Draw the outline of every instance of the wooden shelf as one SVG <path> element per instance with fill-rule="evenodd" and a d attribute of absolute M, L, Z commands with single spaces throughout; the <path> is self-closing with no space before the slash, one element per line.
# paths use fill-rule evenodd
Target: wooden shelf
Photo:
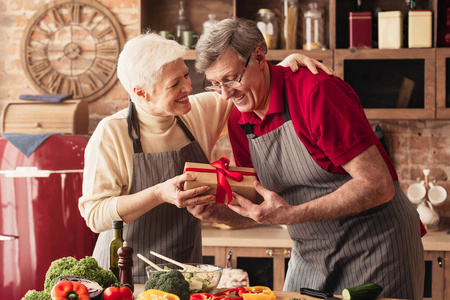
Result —
<path fill-rule="evenodd" d="M 423 49 L 413 49 L 405 48 L 392 50 L 375 48 L 367 49 L 348 49 L 348 13 L 353 10 L 354 0 L 317 0 L 319 7 L 323 12 L 325 17 L 326 38 L 327 50 L 305 51 L 301 49 L 291 50 L 269 50 L 267 58 L 272 61 L 280 61 L 290 54 L 296 52 L 301 53 L 321 61 L 335 69 L 337 75 L 347 81 L 351 78 L 349 74 L 344 74 L 347 65 L 360 61 L 371 61 L 375 63 L 385 61 L 392 61 L 392 66 L 381 70 L 376 74 L 384 80 L 395 79 L 395 73 L 399 67 L 407 66 L 409 74 L 413 77 L 414 85 L 414 101 L 408 102 L 408 106 L 402 105 L 398 106 L 374 107 L 372 98 L 369 107 L 365 107 L 366 116 L 370 119 L 450 119 L 450 112 L 447 83 L 450 72 L 447 67 L 450 63 L 450 48 L 436 48 L 439 6 L 441 0 L 416 0 L 417 9 L 431 9 L 433 14 L 433 48 Z M 263 8 L 270 8 L 279 13 L 280 9 L 280 0 L 245 1 L 229 0 L 191 0 L 186 2 L 186 10 L 192 29 L 198 33 L 202 33 L 202 25 L 208 18 L 209 13 L 215 13 L 218 20 L 230 17 L 241 17 L 255 20 L 258 9 Z M 140 0 L 140 30 L 150 29 L 154 31 L 167 29 L 171 30 L 176 19 L 178 4 L 178 0 L 159 1 L 151 0 Z M 378 8 L 385 11 L 392 10 L 400 10 L 406 19 L 409 6 L 402 0 L 377 0 L 375 1 L 363 1 L 361 9 L 375 12 Z M 382 92 L 386 87 L 380 85 L 380 80 L 373 79 L 371 88 L 377 92 L 370 96 L 379 100 L 381 106 L 386 99 Z M 299 1 L 298 49 L 301 44 L 301 37 L 302 15 L 308 3 Z M 202 76 L 197 74 L 192 80 L 195 92 L 200 92 Z M 184 58 L 192 66 L 195 59 L 195 51 L 190 50 Z M 415 66 L 401 65 L 401 61 L 410 60 Z M 377 41 L 377 33 L 373 31 L 373 40 Z M 395 92 L 386 90 L 392 98 Z M 392 105 L 396 100 L 389 100 Z M 354 72 L 353 76 L 357 76 L 358 72 Z M 348 82 L 355 89 L 359 89 Z M 362 89 L 367 93 L 367 89 Z"/>
<path fill-rule="evenodd" d="M 366 78 L 362 77 L 364 73 L 374 71 L 364 69 L 363 67 L 358 70 L 353 70 L 352 74 L 345 74 L 345 63 L 349 61 L 357 61 L 362 67 L 364 61 L 372 62 L 380 66 L 380 61 L 384 61 L 388 68 L 393 62 L 408 61 L 403 64 L 407 68 L 412 65 L 409 61 L 415 61 L 416 65 L 423 66 L 423 70 L 419 77 L 423 77 L 419 81 L 422 85 L 419 90 L 423 92 L 423 100 L 420 108 L 396 108 L 397 94 L 392 107 L 380 108 L 365 108 L 366 115 L 370 119 L 435 119 L 435 87 L 436 49 L 430 48 L 428 49 L 395 49 L 391 50 L 387 49 L 338 49 L 334 50 L 334 68 L 338 76 L 346 80 L 356 91 L 359 87 L 352 84 L 348 77 L 353 76 L 377 89 L 375 92 L 380 93 L 379 97 L 389 97 L 384 93 L 390 90 L 387 85 L 379 87 L 376 81 L 387 80 L 388 84 L 392 81 L 394 72 L 402 72 L 398 76 L 410 77 L 415 74 L 408 74 L 408 70 L 388 69 L 376 70 L 380 72 L 374 76 L 373 82 L 368 81 Z M 364 108 L 365 107 L 361 92 L 359 95 Z M 366 86 L 364 92 L 372 92 L 366 88 Z M 381 91 L 384 87 L 385 91 Z M 401 88 L 399 83 L 398 88 Z"/>

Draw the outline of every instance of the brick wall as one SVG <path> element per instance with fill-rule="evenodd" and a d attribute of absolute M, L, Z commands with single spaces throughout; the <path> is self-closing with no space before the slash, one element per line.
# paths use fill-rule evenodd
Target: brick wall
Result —
<path fill-rule="evenodd" d="M 423 179 L 422 169 L 427 168 L 431 170 L 430 179 L 443 186 L 450 194 L 450 183 L 448 179 L 450 172 L 450 121 L 384 121 L 371 121 L 373 125 L 380 124 L 386 135 L 385 139 L 389 152 L 398 172 L 401 185 L 404 190 L 418 178 Z M 24 28 L 28 20 L 40 6 L 51 1 L 13 0 L 0 0 L 0 110 L 7 101 L 19 99 L 19 94 L 39 94 L 27 80 L 22 69 L 20 58 L 20 44 Z M 127 105 L 127 95 L 118 81 L 113 88 L 99 99 L 89 103 L 90 117 L 90 133 L 94 130 L 100 119 L 117 111 Z M 122 25 L 126 40 L 138 34 L 139 22 L 139 5 L 138 0 L 125 1 L 117 0 L 101 0 L 99 2 L 110 9 Z M 441 217 L 440 228 L 450 229 L 450 200 L 436 208 Z M 215 157 L 230 154 L 229 145 L 225 139 L 216 148 Z"/>

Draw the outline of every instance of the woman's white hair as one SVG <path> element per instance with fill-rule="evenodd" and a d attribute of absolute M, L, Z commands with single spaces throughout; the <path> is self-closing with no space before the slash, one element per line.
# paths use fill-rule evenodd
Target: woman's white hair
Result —
<path fill-rule="evenodd" d="M 133 100 L 134 96 L 133 89 L 138 86 L 148 92 L 152 92 L 156 83 L 160 78 L 162 74 L 162 67 L 165 65 L 183 57 L 188 48 L 179 44 L 175 41 L 166 39 L 154 33 L 145 33 L 128 40 L 119 56 L 117 68 L 117 75 L 122 85 Z"/>

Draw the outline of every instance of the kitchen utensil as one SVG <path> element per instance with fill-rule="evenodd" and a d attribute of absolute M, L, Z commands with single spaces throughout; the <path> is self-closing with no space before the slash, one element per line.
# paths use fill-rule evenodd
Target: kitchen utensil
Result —
<path fill-rule="evenodd" d="M 169 258 L 162 255 L 158 253 L 151 251 L 150 250 L 150 254 L 172 263 L 179 266 L 183 268 L 183 271 L 192 271 L 203 272 L 203 270 L 198 267 L 192 265 L 184 264 Z"/>
<path fill-rule="evenodd" d="M 318 298 L 323 299 L 340 299 L 336 297 L 331 293 L 320 291 L 308 288 L 300 288 L 300 294 L 308 295 L 309 296 Z"/>
<path fill-rule="evenodd" d="M 156 270 L 158 271 L 162 271 L 164 270 L 157 265 L 142 255 L 138 253 L 137 255 L 138 257 L 139 258 L 151 266 Z"/>

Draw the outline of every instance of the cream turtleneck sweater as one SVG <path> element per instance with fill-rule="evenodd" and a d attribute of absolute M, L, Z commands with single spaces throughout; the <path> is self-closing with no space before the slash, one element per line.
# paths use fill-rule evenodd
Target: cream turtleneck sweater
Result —
<path fill-rule="evenodd" d="M 79 200 L 79 209 L 87 224 L 95 232 L 101 232 L 111 228 L 112 221 L 121 219 L 117 211 L 117 197 L 129 194 L 133 169 L 133 149 L 132 142 L 128 134 L 127 119 L 128 107 L 102 120 L 97 127 L 89 141 L 85 151 L 85 164 L 83 184 L 83 195 Z M 180 117 L 199 143 L 209 160 L 212 149 L 217 141 L 226 134 L 227 120 L 234 106 L 232 101 L 223 101 L 217 93 L 201 93 L 190 97 L 191 111 Z M 175 117 L 162 117 L 150 115 L 136 105 L 140 126 L 142 147 L 145 153 L 153 153 L 177 150 L 188 144 L 189 140 L 176 122 Z"/>

